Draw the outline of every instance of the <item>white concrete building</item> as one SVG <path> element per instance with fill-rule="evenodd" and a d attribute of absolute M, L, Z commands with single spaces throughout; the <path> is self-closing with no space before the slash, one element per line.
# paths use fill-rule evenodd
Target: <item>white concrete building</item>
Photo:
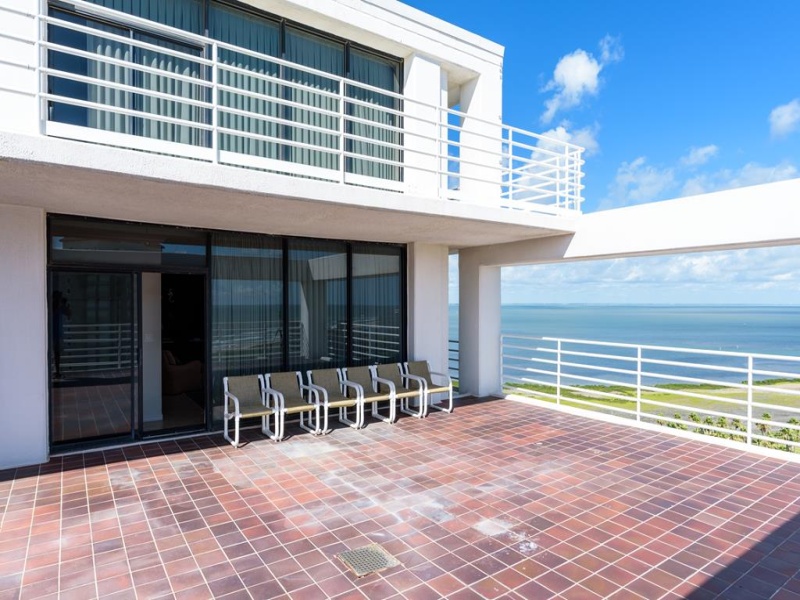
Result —
<path fill-rule="evenodd" d="M 797 242 L 797 180 L 729 194 L 581 216 L 581 149 L 505 125 L 501 117 L 503 47 L 392 0 L 177 0 L 170 2 L 0 0 L 0 350 L 0 468 L 45 462 L 52 451 L 220 428 L 221 378 L 226 375 L 427 358 L 436 370 L 447 370 L 448 254 L 460 252 L 461 390 L 483 395 L 500 391 L 499 344 L 500 268 L 504 265 Z M 663 228 L 666 218 L 684 227 Z"/>

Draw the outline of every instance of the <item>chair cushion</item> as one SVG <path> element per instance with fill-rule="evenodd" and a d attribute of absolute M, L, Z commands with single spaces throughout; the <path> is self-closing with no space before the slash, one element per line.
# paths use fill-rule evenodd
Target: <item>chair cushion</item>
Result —
<path fill-rule="evenodd" d="M 370 368 L 366 367 L 356 367 L 348 368 L 346 372 L 346 379 L 362 386 L 364 390 L 364 400 L 367 402 L 373 402 L 385 400 L 389 400 L 391 396 L 386 392 L 377 392 L 373 391 L 373 381 Z"/>
<path fill-rule="evenodd" d="M 329 404 L 335 402 L 347 400 L 347 397 L 342 393 L 341 386 L 337 369 L 318 369 L 310 372 L 309 377 L 310 383 L 323 388 L 327 391 Z"/>
<path fill-rule="evenodd" d="M 234 376 L 225 378 L 227 385 L 227 390 L 239 400 L 239 412 L 241 416 L 258 416 L 271 413 L 273 412 L 262 403 L 261 391 L 259 379 L 257 375 L 250 375 L 246 376 Z M 233 410 L 233 403 L 229 400 L 229 409 Z"/>

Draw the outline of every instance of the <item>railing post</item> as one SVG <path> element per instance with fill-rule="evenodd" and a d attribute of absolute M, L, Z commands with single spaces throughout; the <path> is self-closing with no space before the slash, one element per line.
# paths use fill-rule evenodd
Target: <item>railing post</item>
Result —
<path fill-rule="evenodd" d="M 499 346 L 500 350 L 499 371 L 500 392 L 503 394 L 505 390 L 503 379 L 504 367 L 504 345 L 505 337 L 501 332 L 500 338 L 500 342 Z"/>
<path fill-rule="evenodd" d="M 46 50 L 41 42 L 46 40 L 47 24 L 41 17 L 47 14 L 47 0 L 40 0 L 38 3 L 38 9 L 35 20 L 36 33 L 37 37 L 35 42 L 37 87 L 36 100 L 39 113 L 39 133 L 46 136 L 46 124 L 49 118 L 47 102 L 45 95 L 48 91 L 47 82 L 47 77 L 43 70 L 46 65 Z"/>
<path fill-rule="evenodd" d="M 515 190 L 514 169 L 513 167 L 514 163 L 513 156 L 514 156 L 513 149 L 513 129 L 509 127 L 508 129 L 507 160 L 505 167 L 507 174 L 507 180 L 508 200 L 512 201 L 516 199 Z"/>
<path fill-rule="evenodd" d="M 746 441 L 748 445 L 752 445 L 753 425 L 753 355 L 748 355 L 747 360 L 748 364 L 747 373 L 747 432 Z"/>
<path fill-rule="evenodd" d="M 636 393 L 637 400 L 636 403 L 636 418 L 637 422 L 641 422 L 641 410 L 642 388 L 641 390 L 642 382 L 642 350 L 641 346 L 637 346 L 637 370 Z"/>
<path fill-rule="evenodd" d="M 556 395 L 557 405 L 561 405 L 561 383 L 562 367 L 561 363 L 562 341 L 559 339 L 557 342 L 557 367 L 556 390 Z"/>
<path fill-rule="evenodd" d="M 345 111 L 346 83 L 344 79 L 339 79 L 339 117 L 339 176 L 341 185 L 345 183 L 346 171 L 346 140 L 345 136 L 346 132 Z"/>
<path fill-rule="evenodd" d="M 211 57 L 212 62 L 211 69 L 211 89 L 212 97 L 211 101 L 212 107 L 211 123 L 212 127 L 211 134 L 212 138 L 211 142 L 213 161 L 214 165 L 220 163 L 220 143 L 218 130 L 219 124 L 219 93 L 218 86 L 219 82 L 218 63 L 218 46 L 215 41 L 211 47 L 212 56 Z"/>

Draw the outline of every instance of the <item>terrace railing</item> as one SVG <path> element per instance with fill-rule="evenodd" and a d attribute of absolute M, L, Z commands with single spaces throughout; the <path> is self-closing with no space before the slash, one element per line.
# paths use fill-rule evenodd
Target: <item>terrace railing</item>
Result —
<path fill-rule="evenodd" d="M 35 45 L 39 63 L 32 65 L 6 56 L 1 63 L 22 73 L 35 71 L 39 91 L 33 92 L 19 83 L 24 77 L 0 80 L 0 92 L 35 96 L 46 135 L 283 174 L 530 212 L 558 213 L 579 211 L 582 199 L 582 148 L 441 106 L 420 102 L 394 92 L 365 84 L 79 0 L 70 0 L 69 4 L 103 25 L 91 26 L 65 17 L 63 12 L 28 14 L 5 4 L 0 5 L 0 22 L 17 23 L 27 18 L 38 36 L 33 40 L 17 34 L 17 28 L 0 26 L 0 38 L 10 43 Z M 143 32 L 142 36 L 130 35 L 108 24 Z"/>
<path fill-rule="evenodd" d="M 504 391 L 553 402 L 558 405 L 576 407 L 754 445 L 770 447 L 796 452 L 800 451 L 800 357 L 570 339 L 502 335 L 501 340 L 501 375 Z"/>
<path fill-rule="evenodd" d="M 459 341 L 451 339 L 448 342 L 448 372 L 453 380 L 455 388 L 458 388 L 459 372 Z"/>

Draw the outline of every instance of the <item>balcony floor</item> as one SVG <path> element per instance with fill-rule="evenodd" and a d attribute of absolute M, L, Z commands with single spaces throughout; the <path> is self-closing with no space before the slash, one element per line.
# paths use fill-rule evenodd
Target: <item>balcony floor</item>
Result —
<path fill-rule="evenodd" d="M 466 399 L 450 415 L 436 412 L 423 421 L 406 417 L 393 427 L 373 421 L 361 432 L 341 427 L 325 438 L 315 438 L 289 426 L 293 437 L 277 445 L 250 431 L 250 443 L 236 451 L 216 435 L 57 458 L 43 466 L 0 472 L 0 598 L 203 598 L 520 598 L 755 598 L 800 599 L 800 465 L 705 443 L 572 416 L 507 400 Z M 356 580 L 334 555 L 376 541 L 400 560 L 401 566 Z"/>

